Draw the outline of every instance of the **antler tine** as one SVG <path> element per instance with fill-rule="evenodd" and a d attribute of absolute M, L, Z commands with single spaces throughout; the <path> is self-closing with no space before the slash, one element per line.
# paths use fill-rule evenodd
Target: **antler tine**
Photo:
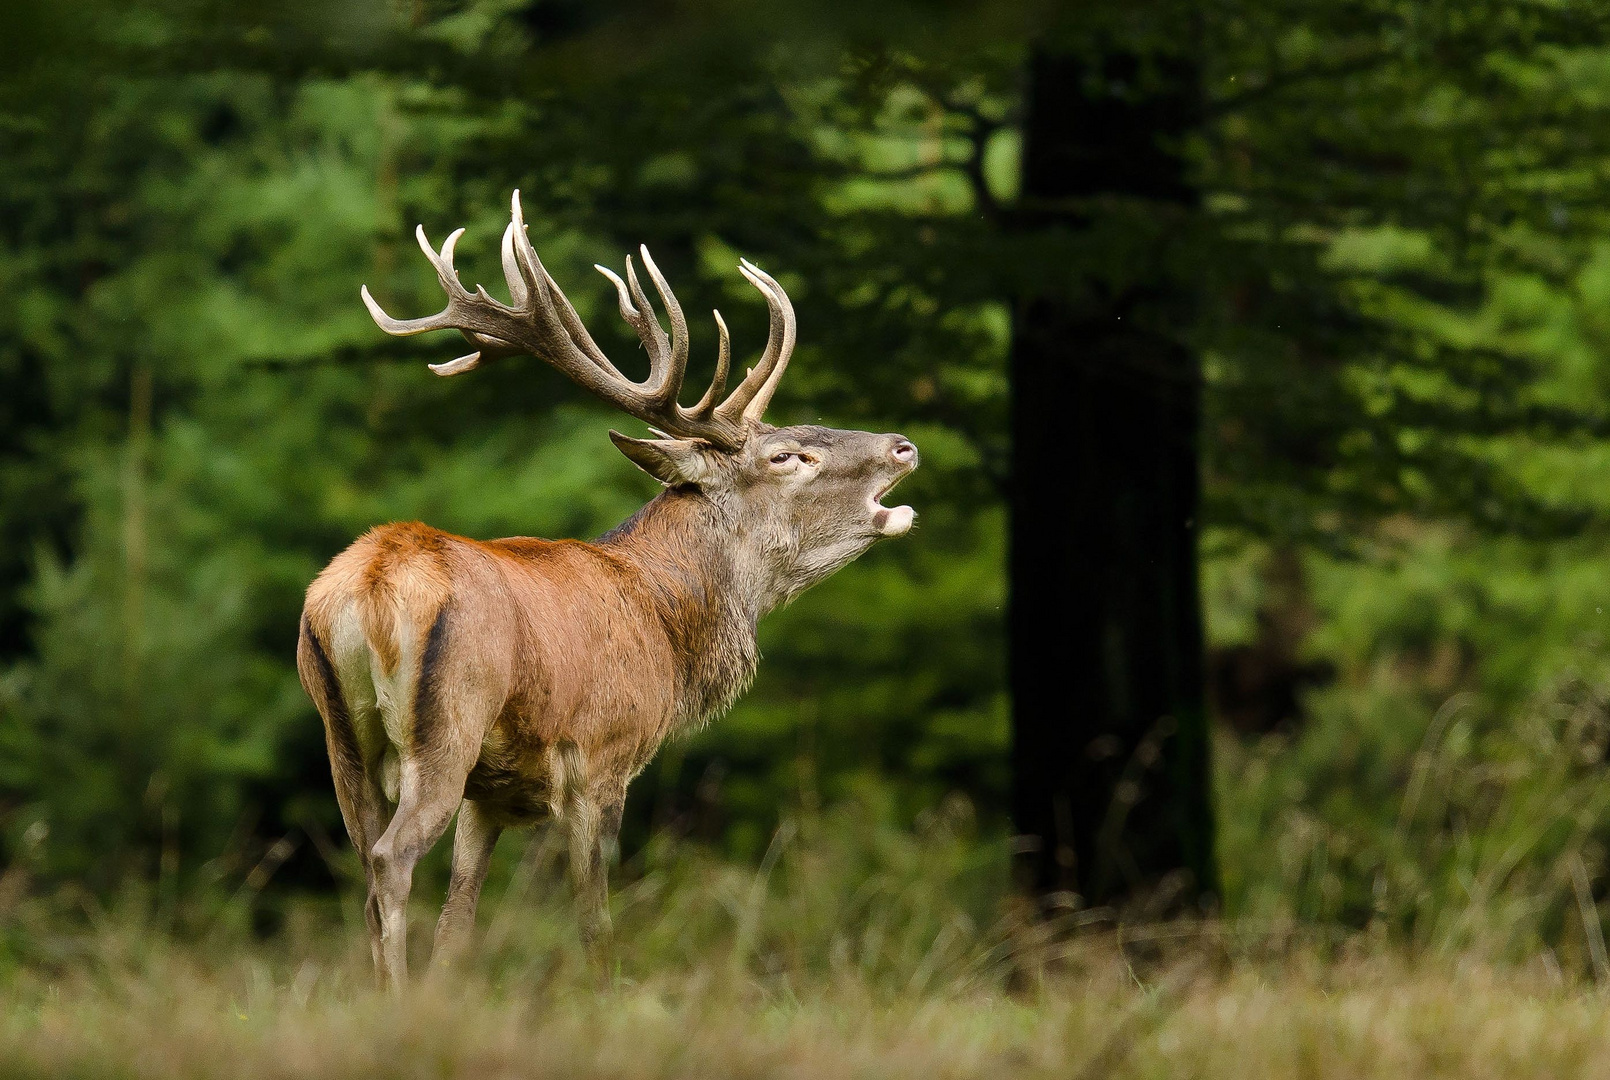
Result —
<path fill-rule="evenodd" d="M 518 309 L 526 307 L 530 300 L 531 290 L 526 281 L 516 252 L 515 239 L 517 214 L 504 231 L 501 247 L 501 260 L 507 286 L 510 292 L 512 306 Z"/>
<path fill-rule="evenodd" d="M 399 320 L 388 315 L 373 298 L 365 284 L 360 289 L 360 295 L 372 318 L 383 331 L 394 336 L 406 336 L 434 329 L 451 328 L 450 324 L 441 321 L 447 313 L 410 320 Z"/>
<path fill-rule="evenodd" d="M 458 279 L 452 265 L 452 256 L 457 240 L 465 230 L 459 229 L 450 234 L 439 253 L 431 246 L 422 225 L 416 227 L 416 240 L 437 273 L 439 280 L 449 297 L 449 305 L 436 315 L 407 320 L 396 319 L 388 315 L 373 298 L 365 285 L 360 287 L 360 294 L 372 317 L 383 330 L 395 336 L 408 336 L 438 329 L 459 328 L 454 320 L 454 301 L 470 297 Z"/>
<path fill-rule="evenodd" d="M 667 306 L 673 313 L 673 327 L 679 330 L 677 345 L 668 339 L 636 275 L 632 258 L 628 254 L 626 281 L 601 264 L 594 267 L 614 284 L 617 291 L 621 316 L 635 330 L 649 357 L 650 371 L 648 378 L 640 387 L 654 407 L 674 405 L 680 389 L 681 371 L 685 369 L 685 320 L 680 319 L 681 313 L 672 296 Z"/>
<path fill-rule="evenodd" d="M 692 415 L 700 421 L 708 420 L 714 412 L 717 403 L 725 391 L 729 372 L 730 358 L 730 342 L 728 329 L 718 309 L 712 312 L 718 328 L 720 340 L 718 358 L 713 378 L 705 393 L 691 411 Z"/>
<path fill-rule="evenodd" d="M 639 318 L 631 320 L 649 356 L 651 373 L 643 386 L 654 408 L 675 407 L 680 390 L 680 374 L 671 370 L 676 366 L 672 360 L 673 348 L 637 276 L 632 256 L 628 255 L 626 261 L 626 278 Z M 663 301 L 667 290 L 659 289 Z M 646 246 L 640 249 L 646 257 Z M 673 296 L 669 305 L 676 304 Z"/>
<path fill-rule="evenodd" d="M 632 256 L 626 256 L 626 279 L 636 317 L 632 322 L 650 357 L 652 376 L 658 376 L 669 350 L 669 342 L 653 308 L 638 280 Z"/>
<path fill-rule="evenodd" d="M 526 294 L 543 293 L 556 311 L 559 321 L 573 344 L 610 376 L 624 380 L 624 376 L 614 367 L 596 344 L 565 295 L 543 266 L 527 236 L 519 190 L 515 189 L 511 198 L 511 227 L 505 234 L 513 243 L 516 257 L 514 278 L 510 278 L 511 296 L 515 289 L 514 282 L 517 278 Z M 509 264 L 505 261 L 505 274 L 509 274 Z"/>
<path fill-rule="evenodd" d="M 760 360 L 725 402 L 716 409 L 716 417 L 746 425 L 759 422 L 791 357 L 796 335 L 796 325 L 792 306 L 780 284 L 746 259 L 740 261 L 740 273 L 766 297 L 770 318 L 770 326 L 767 344 Z"/>
<path fill-rule="evenodd" d="M 751 423 L 758 423 L 776 390 L 789 363 L 797 340 L 797 321 L 792 304 L 781 284 L 754 264 L 744 260 L 745 276 L 753 283 L 757 277 L 768 287 L 768 306 L 775 318 L 780 315 L 782 323 L 782 337 L 771 370 L 760 390 L 743 411 L 744 421 Z M 771 343 L 768 336 L 768 351 Z"/>
<path fill-rule="evenodd" d="M 432 249 L 422 225 L 416 225 L 416 239 L 420 247 L 435 269 L 442 285 L 449 294 L 468 295 L 458 277 L 453 261 L 457 241 L 462 237 L 466 230 L 461 227 L 452 231 L 444 241 L 439 253 Z"/>
<path fill-rule="evenodd" d="M 654 348 L 652 338 L 642 332 L 643 314 L 634 304 L 627 282 L 609 268 L 599 264 L 594 264 L 594 269 L 607 278 L 614 286 L 617 292 L 619 313 L 624 320 L 636 330 L 650 356 L 651 376 L 658 370 L 654 360 Z M 628 269 L 630 272 L 630 260 L 628 256 Z"/>
<path fill-rule="evenodd" d="M 646 245 L 640 245 L 639 251 L 646 269 L 665 308 L 671 324 L 670 351 L 663 379 L 658 385 L 662 404 L 673 404 L 677 401 L 685 376 L 689 349 L 686 319 L 681 307 L 669 285 L 654 263 Z"/>

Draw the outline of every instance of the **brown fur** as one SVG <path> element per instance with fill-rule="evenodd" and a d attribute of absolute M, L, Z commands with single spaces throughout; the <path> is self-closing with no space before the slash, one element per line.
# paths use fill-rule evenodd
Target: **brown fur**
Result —
<path fill-rule="evenodd" d="M 608 938 L 603 854 L 613 843 L 627 787 L 665 739 L 727 708 L 752 677 L 757 663 L 756 623 L 760 616 L 908 524 L 893 527 L 876 498 L 916 464 L 915 449 L 897 436 L 803 428 L 759 429 L 740 453 L 662 439 L 649 454 L 650 468 L 675 485 L 597 543 L 520 537 L 478 542 L 413 522 L 374 528 L 333 560 L 308 589 L 298 669 L 324 720 L 338 798 L 370 884 L 368 912 L 376 963 L 382 979 L 401 980 L 405 907 L 414 862 L 437 840 L 462 802 L 451 889 L 437 932 L 438 955 L 448 958 L 469 929 L 487 859 L 501 829 L 556 815 L 569 827 L 584 937 L 596 945 Z"/>

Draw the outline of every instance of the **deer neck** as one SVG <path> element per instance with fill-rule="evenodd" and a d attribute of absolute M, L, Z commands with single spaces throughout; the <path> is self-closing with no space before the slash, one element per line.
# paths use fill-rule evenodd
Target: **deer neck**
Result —
<path fill-rule="evenodd" d="M 641 584 L 641 595 L 663 625 L 676 656 L 683 722 L 698 723 L 726 710 L 751 681 L 758 663 L 757 625 L 759 617 L 776 606 L 778 600 L 760 552 L 734 509 L 695 491 L 671 489 L 660 494 L 625 523 L 600 539 L 598 544 L 623 560 Z"/>

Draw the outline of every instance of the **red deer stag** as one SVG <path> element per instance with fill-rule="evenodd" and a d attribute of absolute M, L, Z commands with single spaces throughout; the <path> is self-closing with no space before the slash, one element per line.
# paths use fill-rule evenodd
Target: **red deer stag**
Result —
<path fill-rule="evenodd" d="M 458 375 L 494 358 L 530 353 L 655 432 L 649 440 L 609 432 L 616 447 L 666 488 L 622 525 L 592 543 L 519 537 L 477 542 L 413 522 L 375 527 L 334 559 L 308 589 L 297 650 L 300 679 L 322 716 L 339 806 L 367 877 L 366 914 L 378 979 L 395 988 L 406 979 L 406 909 L 414 867 L 458 812 L 449 889 L 436 931 L 434 964 L 456 954 L 473 928 L 477 898 L 500 830 L 552 817 L 566 826 L 582 937 L 595 960 L 608 953 L 607 871 L 628 786 L 668 736 L 693 728 L 729 707 L 756 670 L 756 620 L 852 561 L 879 539 L 907 533 L 915 513 L 880 501 L 918 462 L 917 448 L 901 435 L 762 423 L 762 414 L 786 369 L 797 333 L 793 308 L 779 283 L 747 261 L 739 272 L 762 293 L 770 312 L 770 335 L 760 360 L 726 399 L 729 336 L 718 312 L 720 347 L 712 385 L 691 409 L 678 403 L 688 355 L 687 321 L 645 247 L 641 259 L 670 321 L 667 337 L 628 257 L 626 280 L 599 266 L 618 291 L 620 312 L 646 348 L 651 371 L 641 384 L 626 378 L 598 347 L 528 241 L 517 191 L 501 254 L 512 305 L 463 287 L 452 265 L 459 229 L 435 252 L 420 227 L 417 237 L 449 298 L 441 314 L 413 320 L 392 319 L 363 289 L 362 296 L 378 326 L 394 336 L 457 328 L 478 351 L 432 368 L 439 375 Z"/>

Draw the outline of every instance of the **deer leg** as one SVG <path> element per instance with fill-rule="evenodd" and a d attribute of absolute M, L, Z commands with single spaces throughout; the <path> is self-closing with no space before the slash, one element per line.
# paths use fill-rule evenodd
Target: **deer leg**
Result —
<path fill-rule="evenodd" d="M 377 885 L 370 852 L 387 827 L 387 813 L 389 807 L 377 779 L 362 771 L 338 767 L 333 770 L 337 800 L 349 837 L 358 853 L 365 878 L 366 893 L 364 909 L 376 972 L 382 971 L 381 935 Z"/>
<path fill-rule="evenodd" d="M 390 807 L 379 781 L 379 760 L 365 751 L 359 732 L 374 727 L 378 718 L 372 693 L 365 690 L 355 702 L 343 688 L 322 642 L 305 614 L 297 650 L 298 673 L 323 722 L 336 797 L 346 830 L 360 858 L 366 885 L 365 913 L 377 975 L 382 971 L 381 931 L 376 880 L 369 852 L 387 827 Z"/>
<path fill-rule="evenodd" d="M 478 897 L 486 876 L 493 850 L 502 830 L 476 801 L 465 799 L 460 806 L 454 840 L 451 882 L 437 927 L 432 958 L 432 968 L 445 969 L 462 953 L 473 931 Z"/>
<path fill-rule="evenodd" d="M 336 797 L 346 830 L 358 854 L 365 877 L 366 893 L 364 911 L 377 973 L 382 969 L 381 934 L 376 880 L 370 855 L 371 849 L 387 828 L 390 806 L 380 785 L 378 760 L 364 765 L 344 701 L 331 689 L 321 705 Z M 357 711 L 361 720 L 365 716 L 361 704 Z"/>
<path fill-rule="evenodd" d="M 608 908 L 608 870 L 618 851 L 618 839 L 625 794 L 612 792 L 602 796 L 577 797 L 567 812 L 570 844 L 570 862 L 582 942 L 592 965 L 607 977 L 612 968 L 612 926 Z"/>
<path fill-rule="evenodd" d="M 378 897 L 378 919 L 380 927 L 381 982 L 398 993 L 407 979 L 406 935 L 408 902 L 414 868 L 421 857 L 441 838 L 460 802 L 468 769 L 422 770 L 414 760 L 405 760 L 401 767 L 401 790 L 397 808 L 387 829 L 371 850 L 370 859 Z"/>

